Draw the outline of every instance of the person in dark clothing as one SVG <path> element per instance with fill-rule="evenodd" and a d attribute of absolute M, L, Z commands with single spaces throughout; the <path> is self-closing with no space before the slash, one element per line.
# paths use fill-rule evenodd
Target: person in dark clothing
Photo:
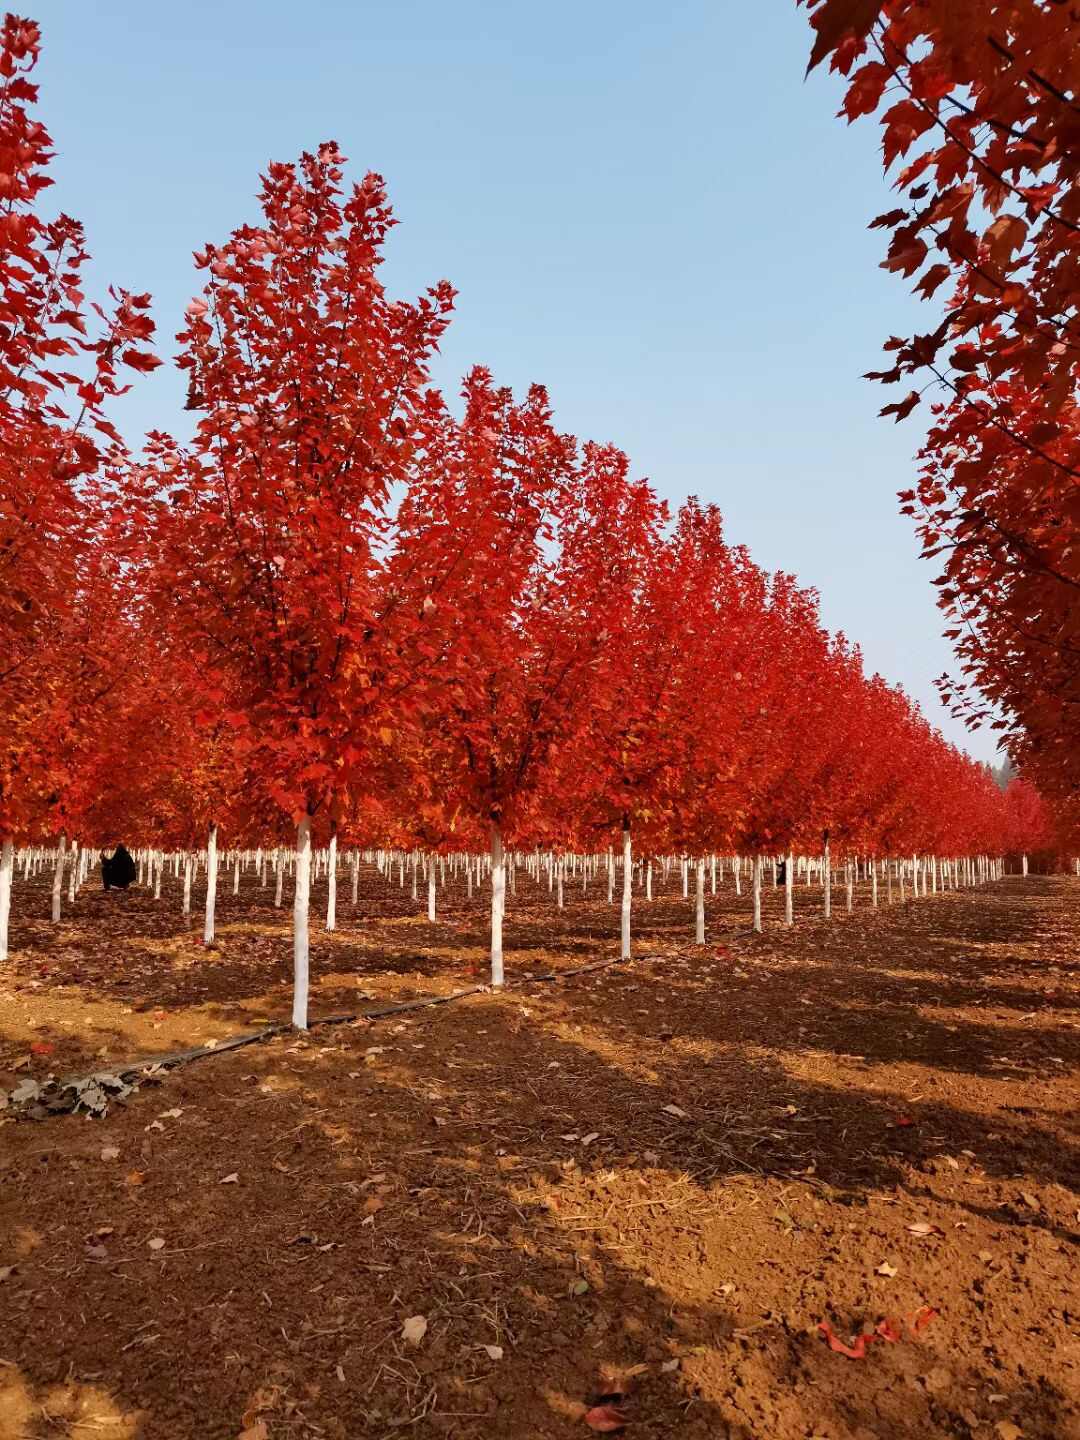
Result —
<path fill-rule="evenodd" d="M 107 857 L 102 851 L 101 862 L 103 886 L 106 891 L 112 888 L 125 890 L 136 878 L 136 864 L 123 844 L 118 844 L 112 857 Z"/>
<path fill-rule="evenodd" d="M 786 858 L 781 857 L 778 862 L 776 874 L 776 882 L 778 886 L 786 884 L 787 868 L 787 863 Z"/>

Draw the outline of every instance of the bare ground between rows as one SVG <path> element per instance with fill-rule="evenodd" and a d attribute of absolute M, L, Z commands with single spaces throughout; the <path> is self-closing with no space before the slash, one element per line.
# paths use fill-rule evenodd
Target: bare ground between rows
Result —
<path fill-rule="evenodd" d="M 246 1428 L 276 1436 L 586 1436 L 585 1406 L 602 1393 L 626 1393 L 627 1435 L 850 1440 L 904 1436 L 1080 1437 L 1079 1138 L 1075 1121 L 1080 1027 L 1075 881 L 1034 879 L 764 936 L 694 954 L 673 920 L 688 913 L 677 895 L 651 950 L 665 957 L 386 1020 L 273 1040 L 170 1076 L 97 1124 L 74 1118 L 0 1128 L 0 1436 L 236 1437 Z M 109 956 L 138 943 L 134 909 L 113 908 L 81 939 L 89 1012 L 109 999 Z M 829 1351 L 814 1326 L 826 1318 L 844 1338 L 927 1305 L 939 1313 L 919 1337 L 872 1344 L 860 1361 Z M 582 908 L 563 917 L 564 965 L 590 957 L 610 916 Z M 377 969 L 373 951 L 361 989 L 432 987 L 434 976 Z M 36 998 L 32 945 L 21 948 L 13 981 L 30 1023 Z M 58 946 L 47 962 L 76 1007 L 81 996 Z M 401 1338 L 405 1319 L 428 1321 L 418 1347 Z M 209 1023 L 198 1005 L 181 1011 L 191 1030 Z M 536 935 L 559 935 L 537 901 Z M 368 917 L 369 931 L 420 925 Z"/>

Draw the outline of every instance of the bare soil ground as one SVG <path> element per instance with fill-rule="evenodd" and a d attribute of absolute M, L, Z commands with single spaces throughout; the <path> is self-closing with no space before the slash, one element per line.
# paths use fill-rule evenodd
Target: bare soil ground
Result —
<path fill-rule="evenodd" d="M 825 926 L 818 891 L 799 888 L 796 930 L 776 929 L 780 894 L 766 892 L 766 935 L 753 937 L 729 878 L 709 908 L 710 944 L 693 947 L 691 906 L 675 888 L 636 909 L 638 960 L 549 984 L 523 976 L 613 955 L 618 917 L 602 893 L 569 896 L 564 912 L 521 876 L 508 923 L 508 971 L 520 986 L 377 1022 L 330 1026 L 205 1060 L 145 1086 L 104 1119 L 0 1120 L 0 1438 L 315 1437 L 579 1437 L 624 1420 L 626 1436 L 725 1440 L 895 1440 L 895 1436 L 1080 1440 L 1080 1151 L 1076 1117 L 1080 1055 L 1080 881 L 1035 877 L 870 912 L 865 893 Z M 0 1084 L 197 1043 L 288 1013 L 286 920 L 249 874 L 239 896 L 222 898 L 220 947 L 207 952 L 178 920 L 176 896 L 83 894 L 60 928 L 32 917 L 47 913 L 47 886 L 17 890 L 13 957 L 0 978 Z M 484 962 L 483 899 L 440 894 L 440 921 L 419 920 L 411 897 L 365 870 L 360 906 L 341 905 L 342 930 L 314 941 L 315 1013 L 330 1013 L 475 982 Z M 861 1357 L 830 1349 L 821 1321 Z"/>

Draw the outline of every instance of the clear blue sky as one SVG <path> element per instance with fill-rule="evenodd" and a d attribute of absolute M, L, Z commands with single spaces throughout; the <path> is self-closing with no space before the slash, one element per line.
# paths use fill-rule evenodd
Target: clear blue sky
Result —
<path fill-rule="evenodd" d="M 461 292 L 437 378 L 449 389 L 472 363 L 483 362 L 516 388 L 538 379 L 549 386 L 561 427 L 620 445 L 673 503 L 692 492 L 722 507 L 730 539 L 747 543 L 761 565 L 793 571 L 820 590 L 825 621 L 862 645 L 868 666 L 903 684 L 937 724 L 981 759 L 994 758 L 991 732 L 971 737 L 940 706 L 931 681 L 952 663 L 925 563 L 894 493 L 910 481 L 919 420 L 896 427 L 875 417 L 888 395 L 858 377 L 878 364 L 882 339 L 931 317 L 879 264 L 883 243 L 866 221 L 890 206 L 872 122 L 849 128 L 835 117 L 840 91 L 832 76 L 803 76 L 809 45 L 805 13 L 790 0 L 672 0 L 550 0 L 542 8 L 487 0 L 289 0 L 93 0 L 40 0 L 27 10 L 45 26 L 42 114 L 59 148 L 52 201 L 86 221 L 98 279 L 152 292 L 165 355 L 196 283 L 190 252 L 253 216 L 257 177 L 266 164 L 336 138 L 359 173 L 377 168 L 387 179 L 399 221 L 384 274 L 392 291 L 410 295 L 445 275 Z M 152 425 L 184 431 L 180 377 L 164 366 L 126 402 L 120 419 L 131 440 Z"/>

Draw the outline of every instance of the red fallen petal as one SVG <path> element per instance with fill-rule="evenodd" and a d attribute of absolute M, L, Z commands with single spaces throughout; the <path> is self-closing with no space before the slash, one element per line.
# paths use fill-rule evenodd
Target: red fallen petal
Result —
<path fill-rule="evenodd" d="M 939 1313 L 935 1308 L 928 1306 L 923 1306 L 908 1318 L 909 1329 L 914 1336 L 923 1331 Z"/>
<path fill-rule="evenodd" d="M 895 1119 L 894 1124 L 899 1128 L 905 1128 L 913 1126 L 915 1122 L 909 1115 L 902 1115 Z"/>
<path fill-rule="evenodd" d="M 55 1048 L 53 1043 L 40 1041 L 31 1043 L 30 1052 L 36 1055 L 46 1056 L 52 1054 Z"/>
<path fill-rule="evenodd" d="M 882 1339 L 891 1343 L 899 1342 L 902 1338 L 903 1330 L 903 1321 L 890 1317 L 886 1317 L 875 1326 L 877 1335 Z"/>
<path fill-rule="evenodd" d="M 625 1412 L 617 1406 L 608 1404 L 596 1406 L 586 1412 L 584 1419 L 587 1425 L 594 1430 L 600 1432 L 614 1432 L 623 1429 L 628 1421 Z"/>
<path fill-rule="evenodd" d="M 828 1321 L 819 1323 L 817 1328 L 822 1331 L 826 1338 L 830 1349 L 853 1359 L 859 1359 L 865 1356 L 867 1344 L 872 1342 L 876 1337 L 872 1334 L 863 1334 L 853 1338 L 853 1344 L 849 1346 L 839 1339 L 833 1331 Z"/>

